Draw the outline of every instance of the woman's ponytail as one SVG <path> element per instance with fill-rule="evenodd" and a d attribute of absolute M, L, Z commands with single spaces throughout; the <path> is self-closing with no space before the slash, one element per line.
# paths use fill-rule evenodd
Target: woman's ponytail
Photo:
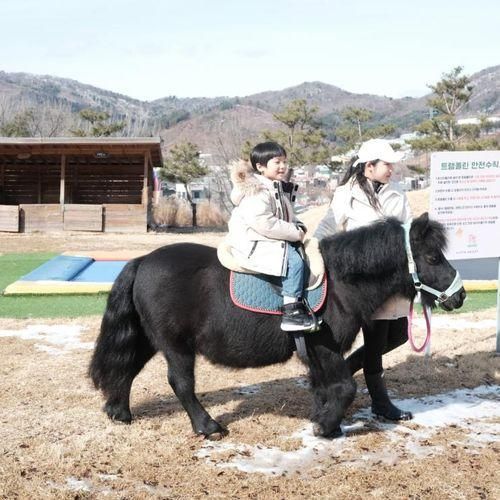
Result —
<path fill-rule="evenodd" d="M 374 209 L 379 210 L 380 208 L 380 203 L 378 199 L 371 183 L 370 183 L 365 175 L 365 167 L 367 162 L 358 162 L 358 156 L 356 155 L 351 158 L 349 165 L 344 177 L 340 183 L 340 185 L 345 185 L 353 177 L 355 177 L 356 181 L 362 190 L 366 195 L 370 204 Z M 375 163 L 379 160 L 376 160 L 371 163 Z"/>
<path fill-rule="evenodd" d="M 358 173 L 360 164 L 354 164 L 358 161 L 358 156 L 356 155 L 351 158 L 351 159 L 349 163 L 349 166 L 341 182 L 340 181 L 340 185 L 345 185 L 352 177 Z"/>

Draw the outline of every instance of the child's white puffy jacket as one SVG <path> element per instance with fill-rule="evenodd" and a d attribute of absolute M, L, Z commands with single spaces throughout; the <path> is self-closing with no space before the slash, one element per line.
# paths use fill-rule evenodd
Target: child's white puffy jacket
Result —
<path fill-rule="evenodd" d="M 229 220 L 227 240 L 231 248 L 232 255 L 241 267 L 255 272 L 277 276 L 286 276 L 287 264 L 287 247 L 286 242 L 296 242 L 301 241 L 302 235 L 289 198 L 283 191 L 281 182 L 268 179 L 261 175 L 257 175 L 248 162 L 240 161 L 232 167 L 231 178 L 234 187 L 231 196 L 231 201 L 236 205 Z"/>

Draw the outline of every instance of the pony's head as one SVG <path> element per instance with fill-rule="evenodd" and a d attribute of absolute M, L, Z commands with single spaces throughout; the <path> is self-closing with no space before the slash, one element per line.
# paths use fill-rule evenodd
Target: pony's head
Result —
<path fill-rule="evenodd" d="M 352 230 L 335 234 L 320 241 L 320 249 L 327 268 L 330 274 L 334 274 L 336 280 L 340 280 L 363 289 L 377 285 L 381 294 L 385 289 L 412 299 L 417 293 L 408 265 L 407 254 L 405 250 L 405 231 L 400 221 L 395 218 L 388 218 L 378 222 Z M 441 297 L 440 305 L 447 311 L 461 307 L 465 298 L 464 287 L 455 287 L 450 291 L 450 285 L 458 283 L 457 272 L 446 259 L 443 253 L 446 247 L 446 235 L 444 227 L 438 222 L 429 220 L 428 213 L 424 214 L 412 221 L 410 232 L 410 242 L 419 282 L 425 285 L 422 289 L 422 300 L 424 304 L 434 307 L 437 296 L 426 290 L 426 286 L 434 289 L 439 295 L 446 291 L 450 296 L 445 299 Z"/>
<path fill-rule="evenodd" d="M 439 292 L 446 292 L 451 285 L 457 282 L 457 273 L 444 256 L 447 242 L 445 228 L 439 222 L 430 220 L 427 212 L 412 221 L 410 232 L 410 242 L 419 282 Z M 448 311 L 461 307 L 466 296 L 463 286 L 444 297 L 438 302 L 442 308 Z M 424 304 L 434 306 L 437 296 L 428 291 L 424 287 L 421 291 L 422 300 Z"/>

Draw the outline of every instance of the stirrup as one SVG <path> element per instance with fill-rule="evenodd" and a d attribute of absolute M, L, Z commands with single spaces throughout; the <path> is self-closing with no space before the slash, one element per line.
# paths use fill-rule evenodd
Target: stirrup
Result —
<path fill-rule="evenodd" d="M 282 308 L 283 313 L 281 325 L 281 330 L 288 332 L 309 332 L 315 325 L 314 319 L 309 314 L 301 301 L 297 301 L 290 304 L 285 304 Z"/>
<path fill-rule="evenodd" d="M 309 314 L 313 320 L 313 325 L 312 329 L 308 330 L 310 332 L 314 332 L 319 331 L 321 323 L 322 323 L 322 318 L 318 319 L 308 302 L 307 299 L 303 298 L 302 297 L 302 301 L 306 308 Z"/>

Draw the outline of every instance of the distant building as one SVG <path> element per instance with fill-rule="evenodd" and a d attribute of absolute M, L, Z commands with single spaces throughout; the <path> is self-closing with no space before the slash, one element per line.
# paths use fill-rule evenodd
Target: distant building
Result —
<path fill-rule="evenodd" d="M 191 193 L 191 198 L 194 203 L 199 203 L 204 200 L 209 199 L 210 196 L 208 186 L 203 182 L 193 182 L 189 184 L 189 188 Z M 181 183 L 175 183 L 175 193 L 178 198 L 188 199 L 185 185 Z"/>
<path fill-rule="evenodd" d="M 472 117 L 468 118 L 458 119 L 457 122 L 458 125 L 479 125 L 481 122 L 480 118 L 475 117 Z M 493 117 L 488 117 L 486 118 L 486 122 L 488 122 L 492 124 L 500 124 L 500 117 L 492 116 Z"/>
<path fill-rule="evenodd" d="M 317 165 L 315 169 L 314 178 L 316 179 L 320 179 L 326 181 L 330 179 L 332 173 L 330 168 L 328 166 L 324 165 Z"/>

